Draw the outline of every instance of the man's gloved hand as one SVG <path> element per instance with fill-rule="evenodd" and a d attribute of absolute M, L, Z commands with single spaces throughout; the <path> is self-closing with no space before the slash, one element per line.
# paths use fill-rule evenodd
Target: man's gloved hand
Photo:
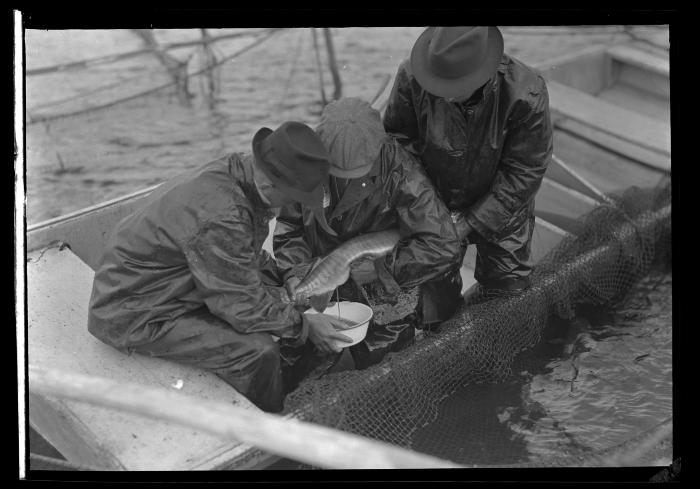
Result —
<path fill-rule="evenodd" d="M 472 232 L 472 228 L 467 222 L 464 215 L 461 211 L 453 211 L 451 214 L 452 220 L 455 225 L 460 241 L 468 245 L 468 235 Z"/>
<path fill-rule="evenodd" d="M 308 337 L 320 352 L 327 353 L 340 352 L 342 349 L 335 344 L 335 339 L 349 343 L 353 342 L 351 338 L 338 332 L 337 329 L 343 329 L 347 327 L 341 319 L 325 314 L 319 313 L 317 314 L 302 314 L 303 321 L 307 322 L 308 328 Z"/>
<path fill-rule="evenodd" d="M 378 276 L 374 264 L 374 260 L 365 258 L 354 262 L 351 265 L 351 278 L 359 285 L 363 285 L 378 280 Z"/>

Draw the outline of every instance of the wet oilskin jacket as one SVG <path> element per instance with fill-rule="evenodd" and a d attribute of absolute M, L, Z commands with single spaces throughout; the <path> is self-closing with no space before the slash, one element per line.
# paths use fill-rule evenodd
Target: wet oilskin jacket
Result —
<path fill-rule="evenodd" d="M 441 197 L 450 209 L 464 212 L 468 223 L 484 240 L 502 243 L 508 249 L 506 242 L 512 234 L 514 246 L 521 247 L 531 231 L 523 230 L 525 222 L 532 218 L 534 196 L 539 188 L 552 152 L 552 128 L 549 113 L 548 93 L 543 78 L 519 61 L 504 54 L 495 76 L 477 93 L 464 103 L 455 103 L 433 95 L 422 89 L 412 74 L 408 59 L 400 65 L 384 118 L 386 131 L 404 135 L 411 150 L 417 153 Z"/>
<path fill-rule="evenodd" d="M 239 333 L 265 333 L 303 343 L 306 337 L 299 312 L 290 304 L 281 302 L 285 290 L 280 287 L 274 260 L 261 247 L 269 232 L 268 221 L 272 217 L 258 196 L 252 177 L 252 157 L 235 153 L 184 174 L 162 185 L 150 195 L 146 204 L 119 223 L 110 238 L 95 274 L 89 314 L 88 329 L 97 338 L 124 351 L 162 339 L 176 318 L 204 307 Z"/>
<path fill-rule="evenodd" d="M 326 220 L 339 236 L 330 236 L 319 227 L 310 211 L 298 205 L 283 208 L 278 218 L 273 240 L 275 258 L 285 280 L 292 274 L 302 279 L 316 258 L 325 255 L 346 241 L 360 234 L 375 232 L 398 227 L 402 239 L 393 251 L 384 258 L 384 268 L 402 288 L 408 288 L 449 275 L 459 270 L 462 255 L 459 240 L 446 207 L 436 196 L 434 188 L 415 157 L 391 136 L 386 136 L 379 155 L 368 175 L 351 180 L 339 201 L 334 193 L 335 177 L 330 176 L 331 202 L 326 211 Z"/>
<path fill-rule="evenodd" d="M 350 349 L 356 368 L 365 368 L 378 362 L 390 351 L 397 351 L 412 341 L 414 328 L 421 322 L 421 307 L 409 298 L 417 286 L 459 273 L 463 254 L 458 237 L 446 206 L 440 200 L 416 158 L 391 136 L 382 135 L 381 150 L 368 174 L 363 177 L 350 180 L 347 187 L 339 194 L 333 191 L 341 180 L 330 175 L 330 203 L 326 211 L 326 219 L 338 236 L 330 236 L 322 230 L 309 210 L 298 206 L 284 207 L 278 217 L 273 240 L 273 247 L 276 260 L 285 280 L 292 275 L 303 278 L 318 257 L 325 255 L 346 241 L 360 234 L 399 228 L 401 239 L 392 252 L 378 262 L 384 277 L 382 284 L 393 280 L 392 286 L 401 286 L 407 307 L 394 311 L 393 317 L 382 324 L 373 321 L 365 339 Z M 360 301 L 369 305 L 386 303 L 386 299 L 379 291 L 383 287 L 359 286 L 351 279 L 339 288 L 340 300 Z M 291 364 L 295 360 L 288 353 Z"/>

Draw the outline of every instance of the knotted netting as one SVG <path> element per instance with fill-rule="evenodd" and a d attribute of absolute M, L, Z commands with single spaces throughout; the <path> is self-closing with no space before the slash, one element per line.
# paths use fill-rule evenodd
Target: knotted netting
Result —
<path fill-rule="evenodd" d="M 553 318 L 572 318 L 581 304 L 610 307 L 623 302 L 634 285 L 648 273 L 653 263 L 660 262 L 671 265 L 671 181 L 665 181 L 656 188 L 647 189 L 631 188 L 620 195 L 611 196 L 615 204 L 600 205 L 579 219 L 576 234 L 568 234 L 534 267 L 530 289 L 517 294 L 495 294 L 477 293 L 468 305 L 461 306 L 452 318 L 445 322 L 438 333 L 429 335 L 400 352 L 391 353 L 379 364 L 362 371 L 349 370 L 306 380 L 286 398 L 285 411 L 306 420 L 402 446 L 416 449 L 417 434 L 438 417 L 441 402 L 465 386 L 506 381 L 512 374 L 513 362 L 518 355 L 538 343 L 547 324 Z M 604 454 L 588 454 L 583 447 L 578 455 L 566 454 L 556 460 L 549 458 L 548 465 L 584 465 L 580 460 L 587 460 L 594 464 L 604 459 Z M 449 453 L 448 441 L 445 436 L 440 452 L 443 457 L 461 461 L 458 453 Z M 634 433 L 629 436 L 631 444 L 642 435 Z M 459 407 L 468 416 L 468 401 Z"/>

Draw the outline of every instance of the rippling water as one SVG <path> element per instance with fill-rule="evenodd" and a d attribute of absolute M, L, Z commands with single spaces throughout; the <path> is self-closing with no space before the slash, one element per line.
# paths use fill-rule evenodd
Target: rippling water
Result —
<path fill-rule="evenodd" d="M 310 29 L 286 29 L 214 71 L 218 87 L 212 102 L 206 76 L 191 77 L 188 88 L 194 96 L 189 105 L 181 105 L 171 88 L 104 109 L 47 122 L 26 125 L 27 160 L 27 222 L 31 224 L 145 188 L 232 151 L 249 151 L 252 135 L 262 126 L 274 127 L 292 118 L 315 126 L 321 106 L 318 75 Z M 171 80 L 154 56 L 146 55 L 116 62 L 26 78 L 26 111 L 30 120 L 41 115 L 69 113 L 137 94 Z M 343 95 L 372 99 L 386 75 L 393 74 L 401 60 L 406 57 L 422 28 L 416 27 L 332 28 L 338 66 L 343 85 Z M 129 30 L 47 31 L 26 31 L 26 69 L 30 69 L 139 49 L 142 42 Z M 585 28 L 573 29 L 578 35 L 526 35 L 504 28 L 506 50 L 529 64 L 581 48 L 626 39 L 625 35 L 605 33 L 580 34 Z M 160 44 L 199 39 L 199 30 L 156 30 L 155 35 Z M 180 60 L 188 59 L 188 69 L 191 74 L 203 66 L 203 49 L 189 47 L 169 51 Z M 252 38 L 236 38 L 213 44 L 219 60 L 250 43 Z M 334 89 L 329 71 L 324 71 L 325 95 L 329 100 Z M 242 31 L 244 29 L 210 29 L 211 36 Z M 322 48 L 321 59 L 326 65 L 326 53 Z M 323 49 L 323 38 L 319 31 L 319 43 Z M 667 40 L 667 30 L 659 34 Z M 659 28 L 651 29 L 658 38 Z"/>
<path fill-rule="evenodd" d="M 488 385 L 469 385 L 441 403 L 438 419 L 416 435 L 415 449 L 452 459 L 460 463 L 481 465 L 539 463 L 550 464 L 554 460 L 569 457 L 587 458 L 619 445 L 651 429 L 672 416 L 672 274 L 657 270 L 641 281 L 623 306 L 613 311 L 583 310 L 573 323 L 555 322 L 548 327 L 543 341 L 516 361 L 513 378 L 510 382 Z M 671 463 L 672 449 L 670 440 L 655 447 L 642 462 L 649 465 L 667 465 Z"/>

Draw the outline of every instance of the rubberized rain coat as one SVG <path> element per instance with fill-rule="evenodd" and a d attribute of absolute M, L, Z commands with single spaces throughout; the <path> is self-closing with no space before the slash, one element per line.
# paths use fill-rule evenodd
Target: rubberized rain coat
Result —
<path fill-rule="evenodd" d="M 379 275 L 391 278 L 404 290 L 416 287 L 428 281 L 442 279 L 458 272 L 463 255 L 457 234 L 447 209 L 437 196 L 433 186 L 415 157 L 391 136 L 381 133 L 380 153 L 370 171 L 363 177 L 350 180 L 345 190 L 337 194 L 336 185 L 340 180 L 330 175 L 330 202 L 326 210 L 326 220 L 339 236 L 330 236 L 320 228 L 309 210 L 298 205 L 283 208 L 277 220 L 273 241 L 275 258 L 285 280 L 294 275 L 301 279 L 310 269 L 317 257 L 324 256 L 344 242 L 358 235 L 394 228 L 400 229 L 401 240 L 394 250 L 375 264 L 388 273 Z M 413 327 L 417 320 L 416 313 L 413 309 L 407 315 L 384 327 L 373 326 L 364 342 L 350 348 L 359 368 L 378 361 L 391 345 L 402 342 L 401 334 L 412 337 Z M 363 297 L 365 289 L 352 283 L 352 278 L 340 291 L 342 300 L 358 300 L 368 303 Z M 359 361 L 358 351 L 363 348 L 381 353 L 366 361 Z"/>
<path fill-rule="evenodd" d="M 549 112 L 548 95 L 544 79 L 522 63 L 504 54 L 495 76 L 465 102 L 457 103 L 435 96 L 422 89 L 411 73 L 410 62 L 405 60 L 399 68 L 384 117 L 386 131 L 403 135 L 401 140 L 419 156 L 428 175 L 451 211 L 461 211 L 474 231 L 469 239 L 477 245 L 477 266 L 475 277 L 483 286 L 497 288 L 518 288 L 526 284 L 531 268 L 529 263 L 530 243 L 534 226 L 534 197 L 539 188 L 552 152 L 552 129 Z"/>
<path fill-rule="evenodd" d="M 293 344 L 304 344 L 307 335 L 300 313 L 287 301 L 274 261 L 262 247 L 269 231 L 268 223 L 272 216 L 259 197 L 252 176 L 253 157 L 235 153 L 177 177 L 156 189 L 141 208 L 121 221 L 114 229 L 95 273 L 88 322 L 88 331 L 104 342 L 126 352 L 135 351 L 191 364 L 214 371 L 264 410 L 279 411 L 282 407 L 279 349 L 272 336 Z"/>

